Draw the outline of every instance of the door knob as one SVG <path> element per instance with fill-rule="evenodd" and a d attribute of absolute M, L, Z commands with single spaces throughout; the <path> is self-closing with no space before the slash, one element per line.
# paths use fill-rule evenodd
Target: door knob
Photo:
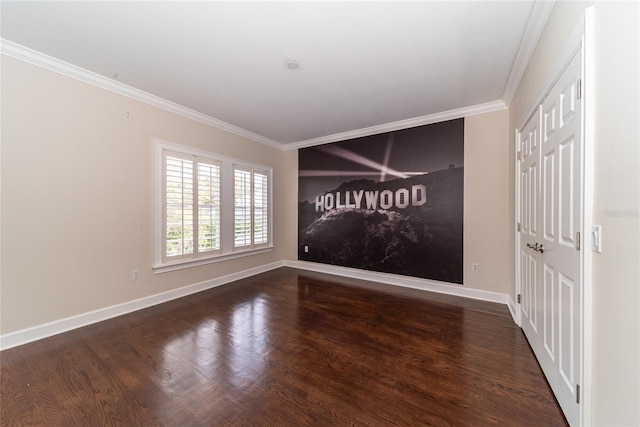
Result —
<path fill-rule="evenodd" d="M 526 246 L 531 249 L 532 249 L 541 253 L 544 253 L 545 250 L 542 244 L 538 243 L 534 243 L 536 244 L 534 245 L 527 243 Z"/>

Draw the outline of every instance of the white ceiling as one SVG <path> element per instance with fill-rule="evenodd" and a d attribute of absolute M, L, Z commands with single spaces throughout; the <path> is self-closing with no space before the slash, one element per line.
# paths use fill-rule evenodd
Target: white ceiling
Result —
<path fill-rule="evenodd" d="M 423 124 L 445 112 L 501 101 L 509 102 L 551 9 L 550 3 L 529 1 L 325 2 L 24 2 L 1 1 L 1 33 L 3 40 L 50 56 L 191 109 L 267 143 L 302 146 L 340 136 L 365 134 L 395 123 Z M 284 65 L 291 58 L 301 65 L 293 72 Z"/>

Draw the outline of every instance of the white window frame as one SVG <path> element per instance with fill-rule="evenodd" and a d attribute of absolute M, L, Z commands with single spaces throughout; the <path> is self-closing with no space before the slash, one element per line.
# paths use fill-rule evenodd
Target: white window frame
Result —
<path fill-rule="evenodd" d="M 154 260 L 153 265 L 154 273 L 160 273 L 182 269 L 270 251 L 273 249 L 272 178 L 272 171 L 270 167 L 224 156 L 203 150 L 156 139 L 154 139 L 154 246 Z M 220 229 L 221 239 L 220 249 L 214 252 L 169 258 L 165 258 L 165 203 L 164 182 L 165 177 L 164 164 L 165 151 L 180 155 L 202 158 L 216 162 L 220 165 L 221 181 L 221 225 Z M 234 244 L 234 171 L 237 167 L 259 172 L 267 175 L 268 195 L 268 217 L 267 242 L 263 244 L 255 244 L 236 248 Z"/>

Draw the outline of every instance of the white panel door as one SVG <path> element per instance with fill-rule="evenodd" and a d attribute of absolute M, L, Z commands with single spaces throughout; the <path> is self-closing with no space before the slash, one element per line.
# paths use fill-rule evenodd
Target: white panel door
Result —
<path fill-rule="evenodd" d="M 521 325 L 529 340 L 535 339 L 538 333 L 540 298 L 538 286 L 539 260 L 538 252 L 534 248 L 541 240 L 538 206 L 539 202 L 540 164 L 540 109 L 537 109 L 519 135 L 519 147 L 521 159 L 520 168 L 520 222 L 521 228 L 519 253 L 520 259 L 521 307 Z"/>
<path fill-rule="evenodd" d="M 544 352 L 538 358 L 550 384 L 570 424 L 578 425 L 580 413 L 577 387 L 580 376 L 581 320 L 581 294 L 582 288 L 580 246 L 582 195 L 581 187 L 582 165 L 582 103 L 579 95 L 582 70 L 580 54 L 576 54 L 541 106 L 542 120 L 541 144 L 542 166 L 541 200 L 542 242 L 545 251 L 541 255 L 543 274 Z"/>
<path fill-rule="evenodd" d="M 520 171 L 520 268 L 522 328 L 570 425 L 579 425 L 581 416 L 578 387 L 581 370 L 581 309 L 582 287 L 580 245 L 582 209 L 582 101 L 579 94 L 582 74 L 581 56 L 578 52 L 556 82 L 534 116 L 519 135 L 521 155 Z M 536 143 L 530 142 L 534 134 L 539 138 Z"/>

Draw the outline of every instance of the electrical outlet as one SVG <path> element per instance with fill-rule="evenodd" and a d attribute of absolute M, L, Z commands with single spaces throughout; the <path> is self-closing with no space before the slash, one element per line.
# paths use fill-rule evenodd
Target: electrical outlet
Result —
<path fill-rule="evenodd" d="M 479 272 L 479 264 L 477 263 L 472 263 L 472 272 Z"/>
<path fill-rule="evenodd" d="M 304 252 L 307 253 L 309 252 L 309 248 L 308 246 L 304 246 Z"/>
<path fill-rule="evenodd" d="M 132 280 L 139 280 L 140 276 L 140 270 L 138 269 L 133 269 L 132 272 L 132 276 L 131 274 Z"/>

